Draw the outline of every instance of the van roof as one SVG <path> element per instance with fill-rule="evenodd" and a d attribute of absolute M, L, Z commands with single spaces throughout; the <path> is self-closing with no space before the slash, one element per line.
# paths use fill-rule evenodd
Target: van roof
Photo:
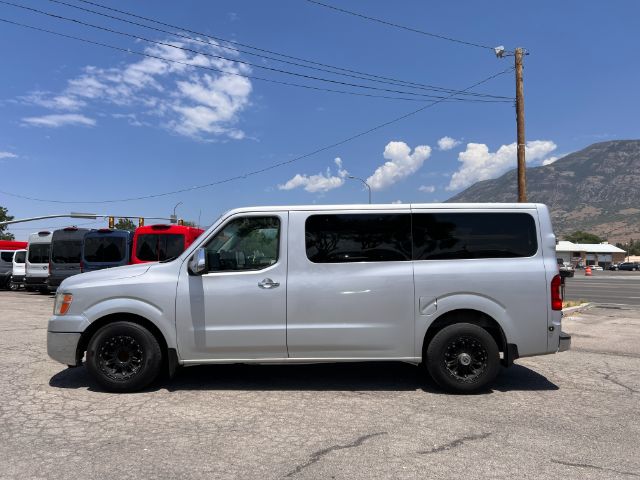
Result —
<path fill-rule="evenodd" d="M 354 210 L 388 210 L 427 209 L 448 209 L 465 210 L 498 209 L 525 209 L 534 210 L 545 205 L 538 203 L 402 203 L 398 204 L 349 204 L 327 205 L 295 205 L 245 207 L 234 209 L 229 211 L 224 215 L 247 212 L 260 212 L 281 211 L 285 210 L 294 211 L 331 211 Z"/>

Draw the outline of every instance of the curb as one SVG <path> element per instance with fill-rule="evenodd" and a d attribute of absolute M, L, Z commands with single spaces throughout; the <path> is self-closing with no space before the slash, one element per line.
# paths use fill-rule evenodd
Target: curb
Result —
<path fill-rule="evenodd" d="M 582 304 L 577 306 L 571 307 L 566 308 L 562 310 L 563 315 L 565 315 L 581 311 L 593 305 L 591 304 L 593 303 L 584 303 Z"/>

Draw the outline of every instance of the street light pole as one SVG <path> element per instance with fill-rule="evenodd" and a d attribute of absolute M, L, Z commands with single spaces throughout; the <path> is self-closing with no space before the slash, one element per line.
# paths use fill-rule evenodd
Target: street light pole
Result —
<path fill-rule="evenodd" d="M 368 203 L 371 204 L 371 188 L 369 184 L 364 180 L 358 177 L 352 176 L 350 175 L 346 178 L 357 180 L 361 182 L 365 185 L 368 190 Z"/>

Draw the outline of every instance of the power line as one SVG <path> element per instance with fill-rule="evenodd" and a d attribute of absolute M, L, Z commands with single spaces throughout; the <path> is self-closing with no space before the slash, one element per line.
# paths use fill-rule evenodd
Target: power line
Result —
<path fill-rule="evenodd" d="M 37 13 L 43 15 L 89 27 L 96 29 L 150 43 L 216 59 L 224 60 L 279 73 L 300 77 L 305 79 L 318 81 L 345 86 L 396 94 L 412 96 L 429 99 L 440 99 L 445 97 L 435 95 L 418 93 L 371 86 L 318 77 L 252 63 L 238 59 L 234 59 L 206 52 L 151 39 L 134 34 L 120 31 L 71 18 L 2 0 L 0 0 L 1 4 L 8 5 Z M 513 100 L 481 100 L 457 98 L 452 98 L 452 100 L 459 101 L 505 102 L 510 102 Z M 396 99 L 407 100 L 406 98 L 391 97 Z M 219 72 L 232 73 L 227 71 L 219 70 Z M 260 79 L 260 77 L 252 77 L 256 79 Z M 248 75 L 241 75 L 250 78 Z"/>
<path fill-rule="evenodd" d="M 494 50 L 494 47 L 462 40 L 447 36 L 425 31 L 384 20 L 362 14 L 324 3 L 316 0 L 305 0 L 308 2 L 314 4 L 333 10 L 371 21 L 379 23 L 415 33 L 456 43 L 479 48 Z"/>
<path fill-rule="evenodd" d="M 459 90 L 402 80 L 339 67 L 276 52 L 233 41 L 219 37 L 191 30 L 187 28 L 166 23 L 129 12 L 117 9 L 86 0 L 77 0 L 84 3 L 100 7 L 106 10 L 123 14 L 149 22 L 201 36 L 225 43 L 223 48 L 238 52 L 305 68 L 314 69 L 328 73 L 380 83 L 419 89 L 443 92 L 447 93 L 460 92 Z M 208 45 L 221 46 L 210 41 L 146 25 L 116 16 L 107 14 L 90 9 L 71 4 L 61 0 L 48 0 L 51 2 L 67 6 L 76 9 L 167 34 L 173 35 Z M 475 92 L 465 92 L 466 96 L 475 96 L 511 99 L 508 97 L 486 94 Z M 237 48 L 235 45 L 297 61 L 294 62 Z M 318 67 L 302 64 L 297 62 L 304 62 Z"/>
<path fill-rule="evenodd" d="M 1 22 L 74 40 L 111 49 L 122 52 L 160 60 L 171 63 L 179 64 L 196 68 L 234 76 L 267 82 L 276 84 L 301 88 L 312 90 L 351 95 L 364 97 L 411 101 L 424 101 L 424 98 L 409 98 L 389 96 L 325 88 L 265 78 L 252 75 L 247 75 L 195 64 L 167 58 L 160 56 L 103 43 L 50 30 L 25 24 L 2 18 L 0 18 Z M 443 100 L 450 101 L 461 101 L 475 103 L 502 103 L 506 101 L 498 100 L 467 99 L 444 97 Z"/>
<path fill-rule="evenodd" d="M 171 191 L 122 199 L 117 199 L 97 201 L 66 201 L 47 199 L 43 199 L 10 193 L 5 191 L 0 191 L 3 194 L 14 197 L 28 200 L 51 203 L 70 204 L 100 204 L 124 202 L 155 198 L 193 191 L 228 183 L 238 180 L 244 179 L 305 159 L 349 142 L 390 125 L 415 115 L 444 101 L 444 99 L 440 99 L 405 114 L 333 143 L 316 149 L 312 151 L 298 156 L 292 159 L 276 163 L 266 167 L 205 184 L 193 186 Z M 514 68 L 510 67 L 473 84 L 462 91 L 470 90 L 495 78 L 514 70 Z"/>

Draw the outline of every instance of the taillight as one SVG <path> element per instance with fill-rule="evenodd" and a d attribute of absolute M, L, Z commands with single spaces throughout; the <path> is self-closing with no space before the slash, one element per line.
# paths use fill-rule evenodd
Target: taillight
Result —
<path fill-rule="evenodd" d="M 83 273 L 84 269 L 84 265 L 83 260 L 80 260 L 80 273 Z"/>
<path fill-rule="evenodd" d="M 563 302 L 561 291 L 562 279 L 560 275 L 555 275 L 551 282 L 551 304 L 552 310 L 562 310 Z"/>
<path fill-rule="evenodd" d="M 49 261 L 48 268 L 49 273 L 53 272 L 52 271 L 52 263 L 50 262 Z"/>

